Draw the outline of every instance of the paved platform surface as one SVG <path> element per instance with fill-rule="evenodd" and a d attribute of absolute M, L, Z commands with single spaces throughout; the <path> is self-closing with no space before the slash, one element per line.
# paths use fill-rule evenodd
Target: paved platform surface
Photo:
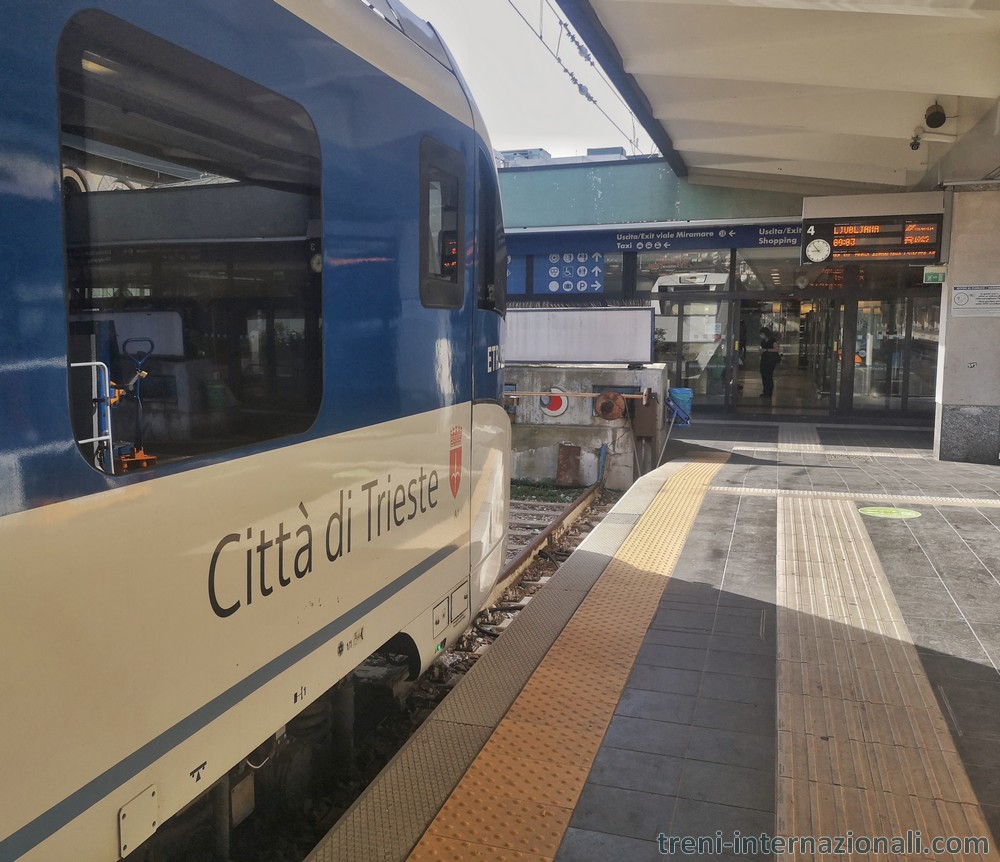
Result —
<path fill-rule="evenodd" d="M 895 859 L 999 858 L 991 837 L 1000 827 L 1000 467 L 936 462 L 928 432 L 910 429 L 726 422 L 675 430 L 665 466 L 642 478 L 478 664 L 311 859 L 639 860 L 671 858 L 766 858 L 769 852 L 737 852 L 729 845 L 736 836 L 799 836 L 819 840 L 850 836 L 855 844 L 826 847 L 835 856 Z M 988 846 L 929 848 L 929 841 L 951 837 L 990 840 Z M 822 848 L 802 841 L 782 855 L 798 859 L 819 858 Z M 864 841 L 893 838 L 890 846 L 869 848 Z"/>

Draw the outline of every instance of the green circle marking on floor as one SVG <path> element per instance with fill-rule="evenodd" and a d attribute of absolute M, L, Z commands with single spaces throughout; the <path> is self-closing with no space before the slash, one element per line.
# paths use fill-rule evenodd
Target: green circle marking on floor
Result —
<path fill-rule="evenodd" d="M 863 515 L 873 517 L 891 519 L 911 519 L 920 517 L 921 513 L 914 510 L 891 507 L 863 507 L 858 510 Z"/>

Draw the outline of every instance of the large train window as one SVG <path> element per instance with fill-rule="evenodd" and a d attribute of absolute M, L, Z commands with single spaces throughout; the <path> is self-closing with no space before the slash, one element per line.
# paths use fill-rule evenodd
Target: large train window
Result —
<path fill-rule="evenodd" d="M 420 248 L 420 296 L 423 305 L 436 308 L 461 308 L 464 296 L 463 210 L 465 165 L 463 157 L 457 152 L 430 138 L 424 138 L 421 144 L 420 177 L 420 222 L 419 226 Z"/>
<path fill-rule="evenodd" d="M 149 468 L 168 460 L 207 455 L 307 431 L 318 413 L 322 388 L 321 305 L 320 148 L 312 122 L 301 105 L 98 10 L 76 15 L 65 29 L 59 51 L 61 142 L 67 272 L 69 387 L 75 438 L 84 456 L 99 469 L 112 473 Z"/>

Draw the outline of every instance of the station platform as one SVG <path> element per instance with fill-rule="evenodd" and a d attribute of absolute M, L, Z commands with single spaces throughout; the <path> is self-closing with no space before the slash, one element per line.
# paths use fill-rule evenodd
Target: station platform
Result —
<path fill-rule="evenodd" d="M 930 430 L 828 425 L 702 422 L 673 432 L 667 463 L 638 480 L 446 699 L 310 856 L 308 862 L 464 860 L 591 862 L 700 858 L 1000 859 L 992 840 L 1000 825 L 1000 467 L 938 462 L 932 457 Z"/>

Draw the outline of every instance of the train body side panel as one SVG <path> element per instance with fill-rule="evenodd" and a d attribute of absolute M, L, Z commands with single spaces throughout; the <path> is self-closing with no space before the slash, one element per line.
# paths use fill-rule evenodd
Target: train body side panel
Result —
<path fill-rule="evenodd" d="M 412 632 L 423 658 L 458 633 L 469 617 L 436 623 L 433 611 L 470 580 L 474 614 L 502 564 L 510 424 L 498 403 L 499 375 L 475 388 L 472 369 L 498 341 L 499 315 L 475 311 L 474 264 L 467 267 L 461 308 L 427 308 L 418 290 L 419 166 L 420 143 L 429 136 L 463 157 L 467 163 L 465 221 L 458 252 L 472 262 L 477 141 L 468 102 L 451 72 L 357 2 L 326 3 L 328 18 L 310 25 L 270 0 L 236 4 L 53 0 L 42 8 L 22 3 L 10 12 L 0 42 L 8 59 L 0 70 L 0 347 L 0 547 L 4 547 L 0 648 L 9 659 L 0 670 L 0 756 L 7 780 L 0 782 L 0 859 L 118 859 L 120 808 L 155 786 L 157 822 L 167 819 L 398 631 Z M 126 475 L 106 475 L 87 463 L 74 441 L 67 389 L 67 299 L 56 59 L 65 25 L 84 8 L 106 12 L 301 104 L 315 126 L 322 157 L 322 397 L 312 427 L 300 434 L 236 450 L 212 452 Z M 477 313 L 491 322 L 474 333 Z"/>
<path fill-rule="evenodd" d="M 118 809 L 152 783 L 157 786 L 160 817 L 170 815 L 303 707 L 405 625 L 416 619 L 425 647 L 456 632 L 433 632 L 429 611 L 469 578 L 468 509 L 470 410 L 464 405 L 23 513 L 0 520 L 0 539 L 16 577 L 5 579 L 5 607 L 19 609 L 0 626 L 0 650 L 18 658 L 0 668 L 2 747 L 6 775 L 19 778 L 0 784 L 0 837 L 0 856 L 13 859 L 61 825 L 78 858 L 113 858 Z M 42 842 L 34 859 L 66 858 Z M 69 730 L 78 720 L 83 739 Z"/>
<path fill-rule="evenodd" d="M 428 135 L 466 158 L 470 191 L 475 167 L 475 133 L 455 116 L 464 104 L 467 123 L 472 115 L 454 76 L 359 3 L 341 4 L 364 12 L 387 41 L 377 53 L 378 38 L 370 34 L 364 46 L 373 56 L 363 60 L 271 1 L 234 6 L 193 2 L 178 5 L 114 2 L 86 4 L 67 0 L 47 4 L 44 10 L 20 7 L 2 40 L 13 59 L 0 72 L 5 97 L 0 116 L 0 135 L 10 176 L 0 211 L 0 250 L 6 267 L 0 285 L 0 389 L 11 420 L 0 427 L 0 512 L 13 511 L 137 482 L 286 445 L 296 440 L 275 440 L 235 452 L 206 453 L 193 463 L 161 465 L 156 471 L 111 477 L 95 472 L 74 449 L 66 388 L 67 329 L 65 256 L 60 187 L 59 100 L 54 66 L 62 30 L 81 8 L 99 8 L 297 102 L 314 123 L 322 155 L 323 398 L 313 425 L 296 439 L 311 439 L 471 400 L 472 294 L 460 309 L 422 307 L 418 290 L 419 152 Z M 461 248 L 473 247 L 473 201 L 469 194 Z M 442 107 L 411 91 L 398 77 L 437 94 Z M 395 78 L 372 64 L 390 57 Z"/>

